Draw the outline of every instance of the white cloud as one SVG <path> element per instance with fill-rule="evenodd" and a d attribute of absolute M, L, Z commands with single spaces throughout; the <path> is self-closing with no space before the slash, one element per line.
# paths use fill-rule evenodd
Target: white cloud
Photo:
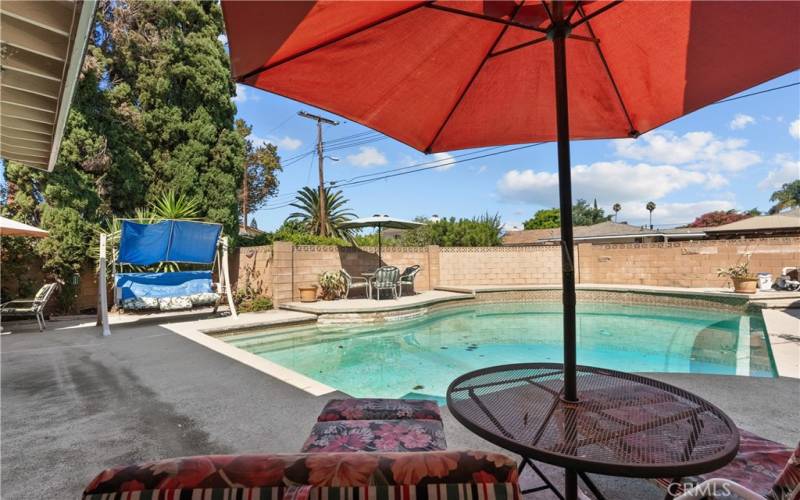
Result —
<path fill-rule="evenodd" d="M 253 143 L 256 148 L 266 144 L 273 144 L 281 148 L 291 151 L 298 149 L 303 144 L 301 140 L 287 136 L 280 138 L 272 136 L 265 138 L 251 134 L 247 137 Z"/>
<path fill-rule="evenodd" d="M 346 156 L 347 160 L 353 165 L 361 167 L 367 167 L 379 165 L 384 165 L 387 163 L 387 159 L 384 154 L 380 152 L 377 148 L 369 146 L 365 147 L 359 147 L 359 153 Z"/>
<path fill-rule="evenodd" d="M 749 125 L 754 124 L 755 120 L 752 116 L 744 114 L 736 114 L 732 121 L 730 122 L 729 127 L 734 130 L 742 129 Z"/>
<path fill-rule="evenodd" d="M 614 141 L 616 154 L 621 157 L 635 160 L 674 165 L 686 165 L 691 168 L 717 171 L 721 170 L 735 172 L 761 162 L 761 158 L 757 153 L 744 149 L 748 141 L 741 139 L 718 139 L 710 132 L 697 131 L 679 135 L 668 132 L 652 132 L 644 135 L 637 139 L 623 139 Z"/>
<path fill-rule="evenodd" d="M 451 154 L 444 152 L 439 152 L 432 155 L 434 157 L 433 161 L 437 162 L 441 165 L 437 167 L 433 170 L 440 171 L 445 171 L 451 169 L 456 165 L 453 163 L 454 158 Z"/>
<path fill-rule="evenodd" d="M 790 135 L 796 139 L 800 139 L 800 118 L 797 119 L 790 124 L 789 131 Z"/>
<path fill-rule="evenodd" d="M 248 100 L 249 96 L 248 90 L 246 86 L 237 83 L 235 87 L 236 87 L 236 95 L 231 99 L 238 104 L 242 103 Z"/>
<path fill-rule="evenodd" d="M 600 162 L 589 165 L 579 165 L 572 168 L 573 197 L 591 200 L 597 198 L 601 204 L 606 205 L 646 199 L 658 200 L 671 193 L 685 188 L 691 185 L 700 185 L 710 181 L 705 173 L 682 169 L 669 165 L 629 164 L 623 161 Z M 558 174 L 549 172 L 517 169 L 508 171 L 497 183 L 497 191 L 502 199 L 546 206 L 558 206 Z M 716 179 L 710 182 L 720 183 Z"/>
<path fill-rule="evenodd" d="M 779 166 L 769 172 L 765 178 L 758 184 L 758 188 L 762 190 L 777 190 L 784 184 L 800 179 L 800 160 L 796 159 L 792 159 L 789 155 L 777 155 L 774 162 Z"/>
<path fill-rule="evenodd" d="M 721 189 L 729 184 L 729 180 L 721 174 L 712 172 L 706 175 L 706 181 L 705 185 L 711 189 Z"/>
<path fill-rule="evenodd" d="M 224 45 L 228 45 L 228 38 L 226 34 L 221 34 L 216 38 Z"/>
<path fill-rule="evenodd" d="M 284 136 L 284 137 L 277 140 L 277 144 L 278 146 L 288 150 L 293 151 L 299 148 L 303 144 L 300 139 L 294 138 L 288 136 Z"/>
<path fill-rule="evenodd" d="M 504 222 L 502 225 L 502 230 L 505 231 L 519 231 L 523 229 L 523 227 L 521 223 L 517 222 Z"/>

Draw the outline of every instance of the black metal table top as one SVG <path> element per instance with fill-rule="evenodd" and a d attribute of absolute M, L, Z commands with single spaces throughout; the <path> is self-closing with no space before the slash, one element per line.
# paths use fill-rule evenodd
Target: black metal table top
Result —
<path fill-rule="evenodd" d="M 454 380 L 447 390 L 447 403 L 452 414 L 471 431 L 491 442 L 520 455 L 551 464 L 579 471 L 630 477 L 680 477 L 713 471 L 730 462 L 738 452 L 739 434 L 731 419 L 714 405 L 685 390 L 648 378 L 612 370 L 582 366 L 577 367 L 578 403 L 568 403 L 561 398 L 563 389 L 563 365 L 552 363 L 528 363 L 493 367 L 468 373 Z"/>

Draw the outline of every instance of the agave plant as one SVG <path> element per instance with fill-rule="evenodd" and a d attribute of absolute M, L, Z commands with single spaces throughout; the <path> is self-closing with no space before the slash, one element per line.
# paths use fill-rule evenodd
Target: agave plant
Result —
<path fill-rule="evenodd" d="M 308 232 L 318 235 L 324 234 L 320 218 L 318 190 L 307 187 L 298 191 L 295 202 L 289 205 L 299 210 L 287 216 L 287 221 L 296 221 L 301 223 Z M 324 233 L 330 236 L 351 240 L 353 235 L 352 230 L 342 229 L 338 226 L 356 216 L 345 206 L 349 200 L 344 197 L 342 191 L 331 192 L 330 188 L 325 188 L 325 204 L 327 215 Z"/>

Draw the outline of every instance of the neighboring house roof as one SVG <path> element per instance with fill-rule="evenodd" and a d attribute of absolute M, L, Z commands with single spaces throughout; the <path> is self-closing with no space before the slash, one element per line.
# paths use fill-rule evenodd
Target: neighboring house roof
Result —
<path fill-rule="evenodd" d="M 240 224 L 239 227 L 239 236 L 257 236 L 265 233 L 266 232 L 253 227 L 247 227 Z"/>
<path fill-rule="evenodd" d="M 0 83 L 2 89 L 0 157 L 50 171 L 54 168 L 77 81 L 80 73 L 97 3 L 97 0 L 48 1 L 3 1 L 0 5 L 0 41 L 2 45 L 2 69 Z"/>
<path fill-rule="evenodd" d="M 751 217 L 728 224 L 714 227 L 704 228 L 707 233 L 741 232 L 775 231 L 794 230 L 800 232 L 800 208 L 796 208 L 788 211 L 773 215 Z"/>
<path fill-rule="evenodd" d="M 686 237 L 706 237 L 703 229 L 689 228 L 680 228 L 660 230 L 656 229 L 652 230 L 646 228 L 634 226 L 626 223 L 618 223 L 607 221 L 589 226 L 573 226 L 573 237 L 575 241 L 606 239 L 619 239 L 645 237 L 681 236 Z M 507 232 L 503 239 L 503 245 L 520 245 L 556 242 L 560 240 L 560 228 L 516 231 Z"/>

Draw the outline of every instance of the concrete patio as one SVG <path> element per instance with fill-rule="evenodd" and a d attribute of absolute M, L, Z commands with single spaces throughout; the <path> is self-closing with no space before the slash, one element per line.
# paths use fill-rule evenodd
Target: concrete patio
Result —
<path fill-rule="evenodd" d="M 99 329 L 84 321 L 53 321 L 45 333 L 6 326 L 13 334 L 0 337 L 2 356 L 2 489 L 4 498 L 25 498 L 33 492 L 40 498 L 76 498 L 90 479 L 106 466 L 184 455 L 216 453 L 297 452 L 319 411 L 328 399 L 342 394 L 335 392 L 316 397 L 196 343 L 161 325 L 117 325 L 110 337 L 102 338 Z M 655 377 L 691 390 L 723 408 L 741 427 L 792 446 L 796 442 L 800 387 L 799 380 L 659 374 Z M 662 499 L 662 493 L 645 481 L 598 477 L 598 483 L 609 498 Z M 444 409 L 444 421 L 450 449 L 473 447 L 495 449 L 462 427 Z M 558 482 L 559 470 L 544 466 Z M 554 498 L 546 493 L 528 498 Z M 224 325 L 226 317 L 210 321 Z"/>

